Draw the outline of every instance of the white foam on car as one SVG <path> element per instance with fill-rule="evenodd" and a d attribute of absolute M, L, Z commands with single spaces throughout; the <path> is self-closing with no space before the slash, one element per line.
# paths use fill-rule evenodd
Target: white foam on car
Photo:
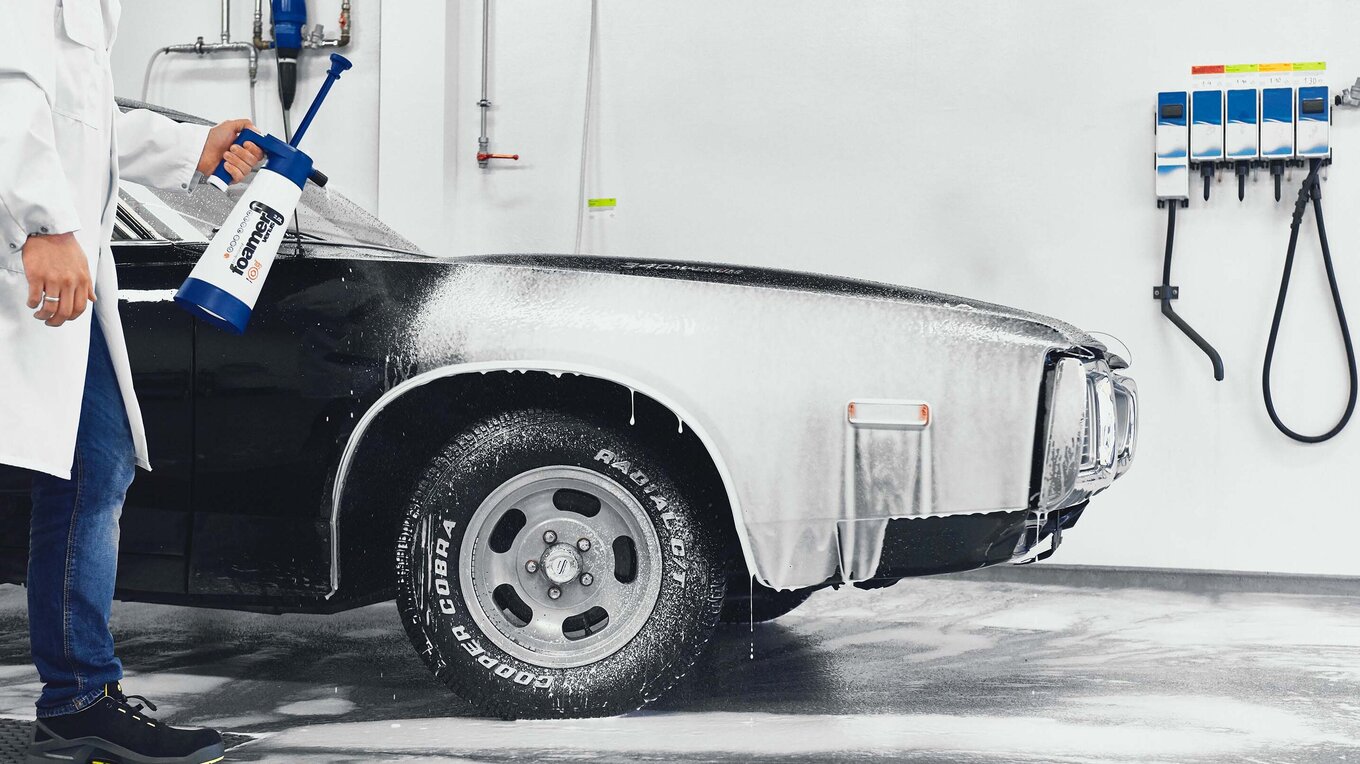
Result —
<path fill-rule="evenodd" d="M 140 290 L 120 289 L 119 294 L 119 301 L 134 303 L 150 303 L 168 301 L 172 301 L 176 293 L 175 289 L 153 290 Z"/>

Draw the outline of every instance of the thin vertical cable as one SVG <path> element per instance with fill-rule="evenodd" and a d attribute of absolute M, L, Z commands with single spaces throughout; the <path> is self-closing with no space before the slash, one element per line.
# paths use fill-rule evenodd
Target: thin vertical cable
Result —
<path fill-rule="evenodd" d="M 597 22 L 598 0 L 591 0 L 586 88 L 580 159 L 577 213 L 574 254 L 581 254 L 585 207 L 586 179 L 591 110 L 592 110 L 596 52 L 598 35 Z"/>

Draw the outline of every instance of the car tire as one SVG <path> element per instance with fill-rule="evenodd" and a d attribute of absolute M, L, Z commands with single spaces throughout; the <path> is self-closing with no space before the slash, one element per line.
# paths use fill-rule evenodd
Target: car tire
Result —
<path fill-rule="evenodd" d="M 660 460 L 634 431 L 556 411 L 526 410 L 492 416 L 464 430 L 431 460 L 408 503 L 396 541 L 397 599 L 401 620 L 414 647 L 437 678 L 485 714 L 509 719 L 604 716 L 629 712 L 664 694 L 693 664 L 713 634 L 724 598 L 726 530 L 701 511 L 704 506 L 681 463 Z"/>
<path fill-rule="evenodd" d="M 748 576 L 733 577 L 729 574 L 727 592 L 720 617 L 721 622 L 736 624 L 767 622 L 783 616 L 800 606 L 812 595 L 814 589 L 776 590 L 755 582 Z"/>

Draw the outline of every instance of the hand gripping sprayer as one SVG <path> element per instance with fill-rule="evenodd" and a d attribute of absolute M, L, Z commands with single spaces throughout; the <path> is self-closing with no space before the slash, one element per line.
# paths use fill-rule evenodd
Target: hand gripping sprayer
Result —
<path fill-rule="evenodd" d="M 250 140 L 264 152 L 266 161 L 215 235 L 198 263 L 178 291 L 174 299 L 181 307 L 212 325 L 239 334 L 244 332 L 253 308 L 284 237 L 288 219 L 293 215 L 304 186 L 309 179 L 324 187 L 327 177 L 313 169 L 312 158 L 297 148 L 332 85 L 353 63 L 338 54 L 331 54 L 331 65 L 325 80 L 290 143 L 249 130 L 243 130 L 234 142 L 239 146 Z M 224 192 L 231 180 L 223 162 L 207 180 Z"/>

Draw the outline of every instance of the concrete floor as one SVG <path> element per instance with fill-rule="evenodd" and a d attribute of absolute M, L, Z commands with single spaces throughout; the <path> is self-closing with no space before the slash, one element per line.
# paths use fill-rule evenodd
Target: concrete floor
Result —
<path fill-rule="evenodd" d="M 870 758 L 923 762 L 1360 762 L 1360 597 L 1250 594 L 1195 594 L 1144 589 L 1106 590 L 948 578 L 913 580 L 883 591 L 820 591 L 801 609 L 774 624 L 722 628 L 712 651 L 685 683 L 646 711 L 615 719 L 547 722 L 501 722 L 468 717 L 468 710 L 428 676 L 405 641 L 390 603 L 336 616 L 267 616 L 131 604 L 115 606 L 114 628 L 129 675 L 124 687 L 161 705 L 161 717 L 177 724 L 211 724 L 232 732 L 229 760 L 294 762 L 583 760 L 614 761 L 857 761 Z M 27 720 L 39 685 L 28 658 L 23 589 L 0 586 L 0 716 Z"/>

